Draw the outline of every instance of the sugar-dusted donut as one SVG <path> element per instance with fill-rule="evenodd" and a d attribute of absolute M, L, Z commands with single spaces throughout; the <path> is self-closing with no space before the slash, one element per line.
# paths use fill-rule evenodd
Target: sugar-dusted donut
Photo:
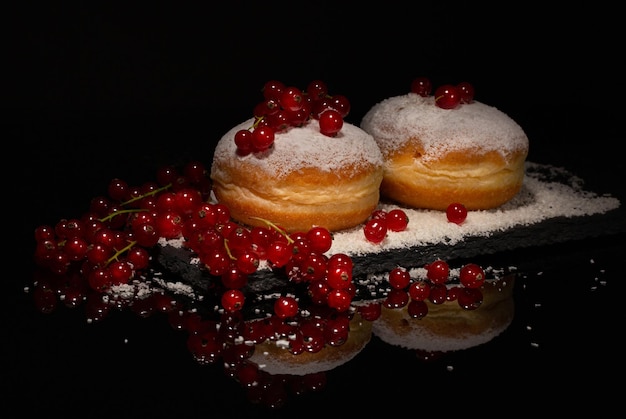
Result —
<path fill-rule="evenodd" d="M 381 152 L 371 135 L 354 125 L 345 122 L 340 132 L 331 137 L 321 133 L 318 122 L 312 119 L 300 127 L 291 127 L 276 134 L 273 145 L 266 151 L 242 155 L 238 153 L 234 138 L 238 131 L 252 126 L 255 119 L 250 119 L 232 128 L 220 139 L 215 150 L 210 174 L 216 199 L 230 208 L 232 218 L 247 225 L 265 225 L 258 218 L 268 220 L 290 231 L 306 231 L 316 225 L 335 231 L 356 226 L 364 222 L 379 203 L 379 189 L 383 174 Z"/>
<path fill-rule="evenodd" d="M 384 158 L 384 176 L 381 186 L 381 197 L 416 208 L 444 210 L 453 202 L 460 202 L 469 210 L 493 209 L 512 199 L 521 189 L 524 177 L 524 164 L 529 150 L 529 140 L 521 126 L 510 117 L 496 108 L 477 101 L 463 103 L 452 109 L 444 109 L 436 105 L 434 96 L 423 96 L 413 93 L 383 99 L 371 107 L 362 119 L 360 126 L 374 137 L 380 148 Z"/>

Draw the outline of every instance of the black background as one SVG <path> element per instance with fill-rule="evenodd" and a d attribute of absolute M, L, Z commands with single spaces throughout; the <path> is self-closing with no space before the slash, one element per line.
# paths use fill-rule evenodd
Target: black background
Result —
<path fill-rule="evenodd" d="M 35 414 L 135 417 L 237 416 L 241 412 L 259 412 L 246 404 L 237 385 L 221 377 L 221 370 L 200 367 L 187 357 L 183 338 L 162 320 L 120 315 L 100 325 L 86 326 L 81 314 L 67 310 L 48 316 L 37 313 L 23 287 L 30 282 L 34 227 L 84 213 L 91 197 L 102 193 L 111 177 L 120 177 L 134 184 L 153 179 L 159 165 L 199 159 L 209 165 L 214 144 L 227 129 L 250 116 L 264 82 L 271 79 L 302 87 L 315 78 L 326 81 L 332 93 L 346 94 L 353 107 L 348 121 L 356 124 L 371 105 L 387 97 L 406 93 L 413 77 L 428 75 L 435 85 L 469 80 L 476 87 L 476 99 L 497 107 L 518 121 L 530 138 L 529 160 L 568 168 L 585 180 L 588 190 L 623 197 L 622 115 L 624 110 L 623 53 L 617 10 L 597 10 L 569 4 L 567 9 L 549 11 L 524 4 L 490 7 L 387 3 L 371 5 L 361 2 L 288 3 L 231 1 L 227 3 L 175 2 L 137 4 L 102 2 L 84 4 L 21 2 L 4 10 L 2 114 L 5 150 L 5 248 L 5 313 L 2 318 L 8 341 L 1 378 L 4 407 Z M 530 350 L 524 316 L 508 338 L 481 353 L 462 354 L 459 364 L 472 366 L 452 377 L 441 365 L 417 366 L 413 355 L 377 342 L 347 369 L 338 370 L 323 395 L 287 406 L 284 415 L 305 411 L 331 415 L 333 410 L 350 406 L 354 413 L 367 412 L 373 402 L 392 412 L 447 411 L 456 405 L 461 412 L 488 412 L 494 399 L 536 414 L 542 401 L 559 410 L 583 404 L 607 408 L 613 394 L 604 378 L 623 373 L 616 346 L 621 329 L 613 330 L 611 320 L 623 319 L 620 305 L 624 230 L 594 239 L 539 251 L 540 255 L 506 255 L 514 264 L 521 258 L 536 258 L 547 266 L 546 290 L 522 299 L 522 314 L 532 316 L 535 298 L 562 301 L 538 322 L 551 343 L 538 356 Z M 612 287 L 590 297 L 589 284 L 606 269 Z M 558 390 L 563 387 L 572 397 L 559 399 Z M 590 268 L 593 257 L 605 264 Z"/>

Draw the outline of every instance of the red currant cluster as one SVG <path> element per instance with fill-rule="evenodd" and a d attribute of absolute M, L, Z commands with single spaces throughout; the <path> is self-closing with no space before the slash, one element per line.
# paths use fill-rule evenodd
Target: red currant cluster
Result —
<path fill-rule="evenodd" d="M 152 248 L 162 239 L 184 239 L 184 245 L 197 256 L 210 275 L 220 279 L 222 307 L 229 312 L 241 310 L 245 298 L 242 289 L 247 284 L 249 275 L 256 272 L 261 262 L 265 262 L 273 269 L 283 269 L 288 280 L 293 284 L 306 283 L 312 301 L 317 304 L 327 305 L 340 312 L 348 311 L 355 292 L 352 276 L 352 259 L 344 254 L 324 255 L 332 246 L 332 234 L 325 228 L 317 225 L 305 232 L 288 233 L 282 228 L 264 219 L 265 226 L 247 227 L 234 222 L 230 217 L 230 211 L 225 205 L 209 202 L 210 187 L 204 166 L 198 162 L 191 162 L 179 174 L 174 167 L 161 168 L 157 174 L 157 182 L 149 182 L 133 188 L 121 179 L 113 179 L 108 186 L 108 194 L 91 199 L 89 211 L 80 218 L 60 220 L 55 226 L 41 225 L 35 229 L 35 262 L 58 276 L 76 272 L 93 291 L 104 292 L 116 285 L 126 284 L 138 273 L 148 268 Z M 276 301 L 275 312 L 282 320 L 298 313 L 297 299 L 285 296 Z"/>
<path fill-rule="evenodd" d="M 435 91 L 435 102 L 437 106 L 443 109 L 453 109 L 462 103 L 471 103 L 474 98 L 474 88 L 472 84 L 468 82 L 461 82 L 456 85 L 450 84 L 445 84 L 438 87 Z M 421 76 L 416 78 L 411 82 L 410 91 L 424 97 L 431 96 L 433 86 L 429 78 Z"/>
<path fill-rule="evenodd" d="M 188 227 L 183 222 L 184 216 L 194 220 L 200 216 L 194 208 L 207 198 L 211 189 L 203 164 L 191 161 L 180 174 L 174 167 L 163 167 L 157 172 L 157 182 L 148 182 L 133 188 L 121 179 L 111 179 L 106 194 L 92 198 L 88 211 L 79 218 L 62 219 L 54 225 L 40 225 L 35 230 L 35 260 L 38 265 L 60 275 L 79 269 L 93 290 L 105 290 L 114 285 L 126 283 L 138 272 L 148 267 L 149 251 L 161 237 L 173 237 Z M 222 209 L 218 206 L 215 211 L 219 214 Z"/>
<path fill-rule="evenodd" d="M 343 95 L 330 95 L 326 83 L 320 80 L 312 80 L 304 91 L 294 86 L 287 86 L 278 80 L 270 80 L 264 84 L 262 91 L 264 99 L 256 105 L 253 111 L 255 122 L 251 128 L 238 131 L 235 135 L 235 141 L 238 151 L 242 155 L 266 151 L 273 145 L 276 133 L 282 132 L 291 127 L 300 127 L 312 119 L 318 120 L 320 131 L 324 135 L 332 137 L 336 136 L 343 126 L 344 119 L 349 113 L 351 106 L 349 100 Z"/>
<path fill-rule="evenodd" d="M 484 270 L 478 264 L 470 263 L 462 266 L 459 272 L 459 284 L 449 287 L 445 284 L 450 280 L 450 267 L 446 261 L 440 259 L 426 265 L 426 279 L 413 279 L 407 269 L 403 267 L 397 267 L 389 272 L 388 279 L 391 290 L 384 300 L 359 307 L 359 311 L 366 320 L 376 320 L 381 314 L 381 307 L 392 308 L 399 308 L 407 306 L 408 314 L 414 318 L 422 318 L 427 315 L 429 309 L 426 300 L 435 305 L 455 300 L 463 309 L 471 310 L 476 309 L 482 304 L 483 296 L 480 288 L 484 283 L 486 278 Z"/>
<path fill-rule="evenodd" d="M 386 211 L 379 209 L 374 211 L 366 221 L 363 227 L 363 230 L 366 240 L 372 243 L 377 244 L 381 243 L 387 236 L 389 231 L 396 232 L 403 231 L 407 228 L 409 220 L 404 210 L 398 208 Z"/>

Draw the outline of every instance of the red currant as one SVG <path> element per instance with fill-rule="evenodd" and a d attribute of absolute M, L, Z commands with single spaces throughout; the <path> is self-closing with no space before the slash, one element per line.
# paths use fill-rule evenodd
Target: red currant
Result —
<path fill-rule="evenodd" d="M 392 288 L 397 289 L 404 289 L 409 286 L 410 282 L 410 275 L 408 271 L 404 268 L 400 267 L 396 267 L 390 271 L 388 279 L 390 284 Z"/>
<path fill-rule="evenodd" d="M 460 98 L 461 103 L 465 103 L 468 104 L 472 102 L 474 98 L 474 92 L 475 94 L 474 88 L 472 84 L 468 82 L 460 82 L 456 87 L 459 92 Z"/>
<path fill-rule="evenodd" d="M 429 78 L 425 77 L 417 77 L 411 82 L 410 91 L 413 93 L 419 94 L 421 96 L 426 97 L 430 95 L 432 91 L 432 84 Z"/>
<path fill-rule="evenodd" d="M 376 244 L 381 243 L 385 238 L 387 234 L 388 230 L 386 218 L 370 218 L 365 224 L 363 229 L 365 237 L 369 242 Z"/>
<path fill-rule="evenodd" d="M 298 314 L 299 308 L 297 300 L 291 296 L 281 296 L 277 298 L 274 304 L 274 312 L 277 317 L 281 319 L 291 318 L 296 316 Z"/>
<path fill-rule="evenodd" d="M 460 104 L 461 100 L 461 96 L 456 86 L 449 84 L 445 84 L 438 87 L 435 91 L 435 102 L 437 106 L 443 109 L 451 109 L 455 108 Z"/>
<path fill-rule="evenodd" d="M 468 212 L 467 208 L 461 203 L 455 202 L 450 204 L 449 204 L 446 210 L 446 216 L 449 222 L 455 223 L 460 225 L 466 220 Z"/>
<path fill-rule="evenodd" d="M 464 287 L 473 288 L 478 288 L 482 286 L 485 280 L 485 273 L 483 269 L 478 265 L 474 263 L 470 263 L 463 266 L 460 270 L 459 276 L 459 280 Z"/>
<path fill-rule="evenodd" d="M 334 109 L 328 109 L 319 114 L 319 120 L 320 132 L 325 135 L 331 137 L 336 136 L 343 126 L 343 118 L 340 112 Z"/>
<path fill-rule="evenodd" d="M 330 231 L 324 227 L 318 226 L 314 226 L 307 232 L 306 236 L 309 241 L 311 245 L 311 249 L 320 253 L 324 253 L 331 249 L 333 237 Z"/>
<path fill-rule="evenodd" d="M 426 266 L 427 273 L 427 277 L 432 283 L 437 284 L 441 284 L 445 283 L 448 279 L 449 275 L 449 266 L 447 262 L 442 260 L 436 260 Z"/>
<path fill-rule="evenodd" d="M 407 215 L 404 210 L 397 208 L 398 209 L 393 209 L 388 212 L 386 216 L 387 225 L 389 230 L 395 232 L 403 231 L 407 228 L 409 220 Z"/>
<path fill-rule="evenodd" d="M 245 297 L 243 292 L 238 289 L 229 289 L 222 295 L 221 300 L 221 304 L 225 311 L 230 312 L 234 312 L 242 309 L 245 301 Z"/>
<path fill-rule="evenodd" d="M 409 297 L 414 301 L 422 301 L 428 298 L 430 291 L 431 286 L 429 282 L 423 280 L 419 280 L 414 282 L 410 284 L 408 291 Z"/>

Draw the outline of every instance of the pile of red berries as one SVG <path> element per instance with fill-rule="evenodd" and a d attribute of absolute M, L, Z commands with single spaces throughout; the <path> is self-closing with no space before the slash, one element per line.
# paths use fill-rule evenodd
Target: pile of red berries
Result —
<path fill-rule="evenodd" d="M 266 151 L 274 144 L 275 135 L 292 127 L 300 127 L 312 119 L 318 120 L 321 134 L 332 137 L 336 136 L 343 126 L 345 117 L 349 114 L 351 106 L 346 96 L 338 94 L 330 95 L 326 83 L 320 80 L 312 80 L 304 90 L 294 86 L 289 86 L 277 80 L 270 80 L 265 83 L 262 89 L 263 99 L 253 108 L 254 124 L 248 129 L 242 129 L 235 133 L 235 141 L 238 152 L 242 155 Z"/>
<path fill-rule="evenodd" d="M 436 88 L 434 95 L 435 97 L 435 104 L 442 109 L 454 109 L 460 104 L 464 103 L 468 104 L 473 101 L 475 92 L 474 87 L 471 83 L 463 81 L 455 85 L 451 84 L 444 84 Z M 431 96 L 433 87 L 429 78 L 421 76 L 416 78 L 411 82 L 410 91 L 424 97 Z"/>
<path fill-rule="evenodd" d="M 305 232 L 289 232 L 265 219 L 266 226 L 249 227 L 233 222 L 227 206 L 209 201 L 210 191 L 205 169 L 200 162 L 191 162 L 179 173 L 173 166 L 159 169 L 156 182 L 149 182 L 133 188 L 121 179 L 113 179 L 108 186 L 107 194 L 92 199 L 88 211 L 81 218 L 63 219 L 52 225 L 41 225 L 35 229 L 35 260 L 38 265 L 56 275 L 70 275 L 81 279 L 91 290 L 103 293 L 118 285 L 126 284 L 148 268 L 153 249 L 160 239 L 183 239 L 183 245 L 194 253 L 208 273 L 218 281 L 223 292 L 221 299 L 222 308 L 230 312 L 242 310 L 245 300 L 243 289 L 262 263 L 266 263 L 271 269 L 282 269 L 289 282 L 296 284 L 306 284 L 312 301 L 317 304 L 326 305 L 340 312 L 348 310 L 355 292 L 352 276 L 352 259 L 344 254 L 325 255 L 332 245 L 332 234 L 324 227 L 313 227 Z M 297 299 L 289 297 L 276 300 L 275 313 L 282 318 L 292 317 L 298 312 Z"/>

